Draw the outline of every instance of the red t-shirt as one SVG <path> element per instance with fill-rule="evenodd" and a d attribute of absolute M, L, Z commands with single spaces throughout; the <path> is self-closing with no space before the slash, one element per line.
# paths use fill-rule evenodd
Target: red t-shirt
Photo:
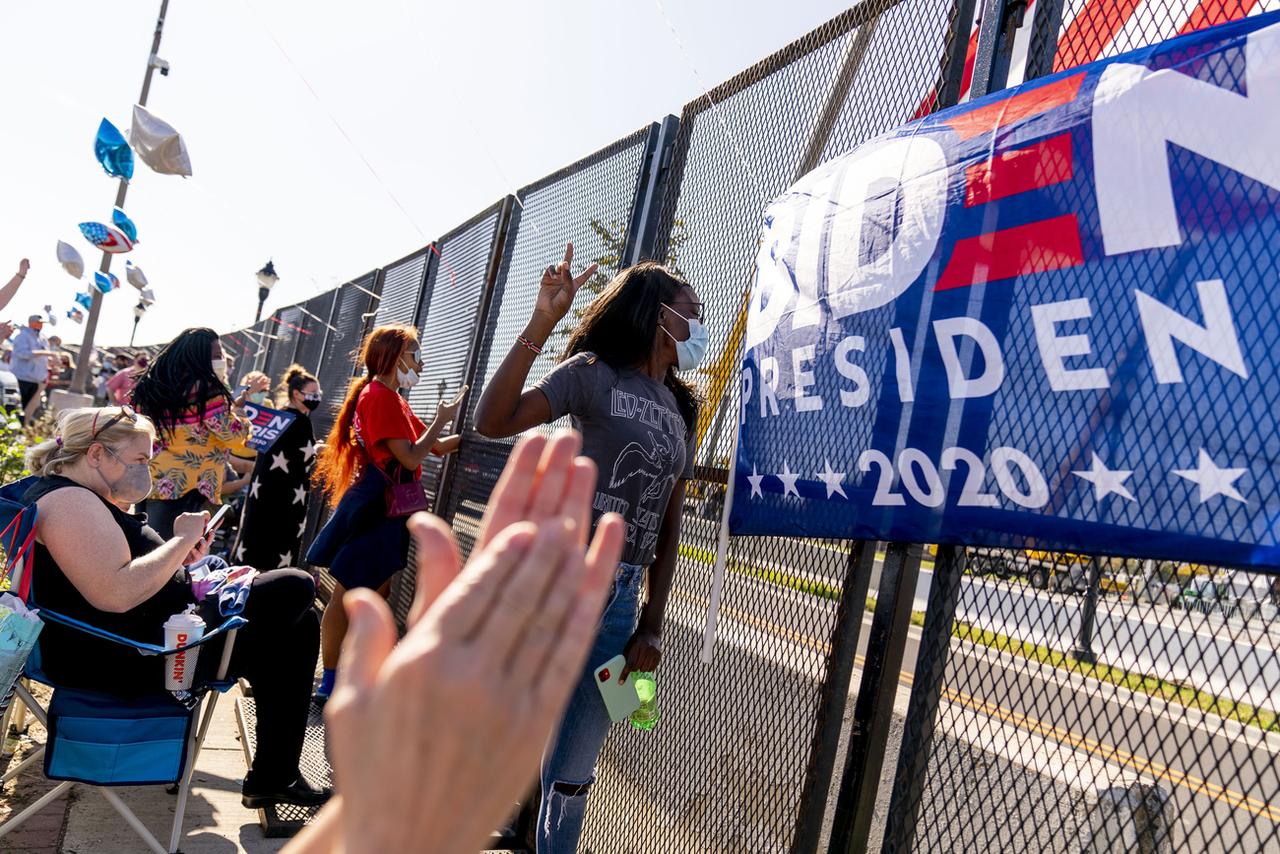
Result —
<path fill-rule="evenodd" d="M 395 457 L 387 446 L 387 439 L 405 439 L 411 442 L 416 441 L 427 428 L 413 412 L 405 399 L 378 381 L 372 381 L 362 390 L 357 402 L 352 426 L 356 439 L 369 458 L 385 472 Z M 415 472 L 415 478 L 421 478 L 421 466 Z"/>

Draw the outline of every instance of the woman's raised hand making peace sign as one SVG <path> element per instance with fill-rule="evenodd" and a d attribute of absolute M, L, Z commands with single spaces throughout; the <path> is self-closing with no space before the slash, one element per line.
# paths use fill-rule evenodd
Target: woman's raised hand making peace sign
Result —
<path fill-rule="evenodd" d="M 544 316 L 553 323 L 558 323 L 567 313 L 579 288 L 597 272 L 598 264 L 592 264 L 578 276 L 573 276 L 571 271 L 574 251 L 574 246 L 570 242 L 566 248 L 564 259 L 557 264 L 548 266 L 543 273 L 533 314 Z"/>

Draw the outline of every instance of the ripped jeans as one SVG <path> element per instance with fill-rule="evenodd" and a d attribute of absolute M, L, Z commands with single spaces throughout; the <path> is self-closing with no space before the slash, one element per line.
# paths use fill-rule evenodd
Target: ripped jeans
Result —
<path fill-rule="evenodd" d="M 571 695 L 563 718 L 543 757 L 541 773 L 542 797 L 538 817 L 537 854 L 571 854 L 576 851 L 586 809 L 589 785 L 594 782 L 597 759 L 612 723 L 594 679 L 594 671 L 615 656 L 622 653 L 637 624 L 640 592 L 645 574 L 644 566 L 620 564 L 611 597 L 602 617 L 597 636 L 583 672 Z"/>

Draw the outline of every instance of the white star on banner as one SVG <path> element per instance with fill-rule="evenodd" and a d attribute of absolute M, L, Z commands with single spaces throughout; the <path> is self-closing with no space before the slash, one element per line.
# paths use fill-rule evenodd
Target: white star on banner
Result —
<path fill-rule="evenodd" d="M 1220 468 L 1202 447 L 1199 452 L 1197 468 L 1191 469 L 1173 470 L 1173 474 L 1196 483 L 1198 487 L 1198 503 L 1202 504 L 1216 495 L 1222 495 L 1243 503 L 1248 502 L 1235 487 L 1233 483 L 1247 472 L 1247 468 Z"/>
<path fill-rule="evenodd" d="M 298 538 L 305 536 L 306 522 L 305 518 L 299 525 Z"/>
<path fill-rule="evenodd" d="M 824 471 L 815 475 L 820 480 L 826 485 L 827 493 L 827 498 L 830 499 L 834 494 L 838 494 L 847 500 L 848 497 L 842 486 L 842 482 L 845 477 L 846 473 L 832 471 L 829 460 L 824 459 Z"/>
<path fill-rule="evenodd" d="M 238 561 L 243 561 L 244 557 L 245 549 L 243 542 L 242 542 L 237 545 L 235 552 L 235 559 Z"/>
<path fill-rule="evenodd" d="M 1094 487 L 1095 499 L 1100 500 L 1110 494 L 1117 494 L 1129 501 L 1136 500 L 1124 483 L 1133 474 L 1133 470 L 1110 470 L 1100 459 L 1096 453 L 1091 453 L 1091 467 L 1087 470 L 1072 470 L 1074 475 L 1092 483 Z"/>
<path fill-rule="evenodd" d="M 274 470 L 278 468 L 282 470 L 287 474 L 289 469 L 288 466 L 288 462 L 283 452 L 278 452 L 272 456 L 272 462 L 269 471 Z"/>
<path fill-rule="evenodd" d="M 307 495 L 305 486 L 297 486 L 294 491 L 294 497 L 293 504 L 301 504 L 305 502 Z"/>
<path fill-rule="evenodd" d="M 258 498 L 258 492 L 260 484 L 256 477 L 251 481 L 250 492 L 250 497 L 254 498 Z"/>
<path fill-rule="evenodd" d="M 799 474 L 790 471 L 788 463 L 784 460 L 782 472 L 776 475 L 783 485 L 784 489 L 784 497 L 789 494 L 800 497 L 796 484 Z"/>
<path fill-rule="evenodd" d="M 288 551 L 282 555 L 278 568 L 286 568 L 292 566 L 292 552 Z"/>
<path fill-rule="evenodd" d="M 304 462 L 309 462 L 315 455 L 317 451 L 317 447 L 313 441 L 309 441 L 301 450 L 304 455 Z"/>
<path fill-rule="evenodd" d="M 764 476 L 759 474 L 753 463 L 753 473 L 746 478 L 750 484 L 752 498 L 763 497 L 761 486 Z"/>

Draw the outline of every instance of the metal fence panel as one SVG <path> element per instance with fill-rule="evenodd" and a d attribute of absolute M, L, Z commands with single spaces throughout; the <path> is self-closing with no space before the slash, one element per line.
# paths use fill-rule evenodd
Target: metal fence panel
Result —
<path fill-rule="evenodd" d="M 494 205 L 433 244 L 439 253 L 430 266 L 427 283 L 422 293 L 420 339 L 424 368 L 418 384 L 409 393 L 410 406 L 428 424 L 440 399 L 454 396 L 463 383 L 475 338 L 475 329 L 499 231 L 500 205 Z M 406 620 L 416 588 L 416 576 L 412 570 L 397 575 L 390 600 L 395 615 L 402 623 Z M 423 483 L 430 499 L 435 503 L 443 466 L 441 458 L 429 456 L 423 465 Z M 415 566 L 413 548 L 411 544 L 408 566 Z"/>
<path fill-rule="evenodd" d="M 426 271 L 429 249 L 425 248 L 387 266 L 383 269 L 382 286 L 373 325 L 378 326 L 396 323 L 414 324 L 420 295 L 424 282 Z"/>
<path fill-rule="evenodd" d="M 276 321 L 274 333 L 276 337 L 271 343 L 262 370 L 271 378 L 273 391 L 283 372 L 293 361 L 299 338 L 303 337 L 300 323 L 303 318 L 301 310 L 296 305 L 278 310 L 273 316 Z"/>
<path fill-rule="evenodd" d="M 442 514 L 453 522 L 465 550 L 470 548 L 474 529 L 513 442 L 486 440 L 473 429 L 474 407 L 479 395 L 530 317 L 541 273 L 548 263 L 562 259 L 566 242 L 575 243 L 575 262 L 584 266 L 594 261 L 601 265 L 600 275 L 583 287 L 563 327 L 555 332 L 530 372 L 530 384 L 552 368 L 579 310 L 600 290 L 619 267 L 652 128 L 646 127 L 586 158 L 522 190 L 507 233 L 505 248 L 483 334 L 476 373 L 463 424 L 465 443 L 452 467 L 455 473 Z"/>
<path fill-rule="evenodd" d="M 375 283 L 376 273 L 371 272 L 338 289 L 334 308 L 329 322 L 337 331 L 330 330 L 319 364 L 318 380 L 325 393 L 324 403 L 312 416 L 317 436 L 327 435 L 341 405 L 350 381 L 357 371 L 355 361 L 372 300 L 370 293 Z"/>
<path fill-rule="evenodd" d="M 1280 851 L 1280 723 L 1280 583 L 1268 575 L 1196 565 L 1010 549 L 968 549 L 963 561 L 926 563 L 914 606 L 923 623 L 921 636 L 910 640 L 904 669 L 912 685 L 883 850 L 1186 851 Z M 1056 38 L 1055 67 L 1066 68 L 1120 53 L 1253 11 L 1263 4 L 1153 2 L 1117 5 L 1067 0 Z M 1031 447 L 1049 437 L 1027 433 L 1013 417 L 987 425 L 993 446 L 1009 440 Z M 1163 300 L 1181 271 L 1146 269 L 1136 260 L 1131 276 Z M 1228 264 L 1273 267 L 1274 249 L 1253 250 L 1238 240 L 1227 248 Z M 1082 403 L 1067 430 L 1103 416 L 1116 403 L 1111 394 Z M 1123 405 L 1140 408 L 1151 390 L 1134 388 Z M 1237 176 L 1239 198 L 1254 198 L 1254 189 Z M 1146 359 L 1131 346 L 1120 359 Z"/>
<path fill-rule="evenodd" d="M 658 678 L 663 721 L 650 733 L 617 726 L 605 747 L 583 839 L 594 851 L 814 850 L 820 838 L 835 744 L 823 726 L 844 707 L 843 688 L 829 683 L 833 639 L 841 619 L 858 619 L 862 602 L 840 602 L 854 562 L 849 544 L 752 537 L 731 541 L 713 665 L 700 661 L 724 487 L 721 483 L 736 425 L 738 348 L 762 212 L 768 200 L 816 165 L 885 129 L 908 121 L 939 85 L 943 62 L 951 44 L 955 3 L 932 0 L 862 4 L 687 106 L 683 115 L 664 212 L 665 258 L 685 274 L 703 299 L 712 342 L 700 381 L 708 402 L 699 420 L 699 459 L 705 479 L 689 485 L 677 573 L 664 632 L 664 660 Z"/>
<path fill-rule="evenodd" d="M 330 333 L 329 318 L 334 306 L 337 291 L 328 291 L 309 300 L 301 306 L 305 310 L 298 325 L 311 334 L 302 335 L 293 359 L 308 371 L 318 375 L 327 337 Z M 333 395 L 333 391 L 324 389 L 326 397 Z"/>

